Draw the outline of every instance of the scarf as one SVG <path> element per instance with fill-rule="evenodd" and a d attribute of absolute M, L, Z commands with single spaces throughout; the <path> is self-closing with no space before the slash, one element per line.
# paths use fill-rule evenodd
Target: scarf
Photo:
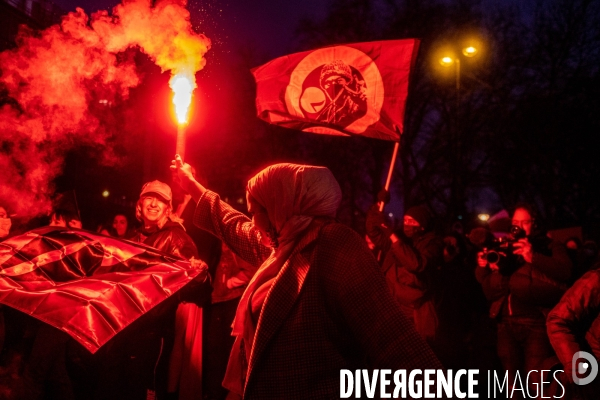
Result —
<path fill-rule="evenodd" d="M 224 384 L 229 389 L 241 395 L 245 378 L 245 370 L 251 355 L 257 325 L 252 317 L 251 298 L 262 285 L 276 284 L 279 271 L 297 249 L 296 245 L 316 216 L 334 217 L 341 201 L 341 190 L 333 175 L 327 168 L 292 164 L 276 164 L 263 170 L 250 180 L 247 187 L 248 192 L 267 212 L 271 224 L 277 233 L 279 245 L 263 263 L 252 278 L 240 300 L 232 327 L 232 335 L 237 337 L 231 353 Z M 240 354 L 243 338 L 244 355 Z"/>

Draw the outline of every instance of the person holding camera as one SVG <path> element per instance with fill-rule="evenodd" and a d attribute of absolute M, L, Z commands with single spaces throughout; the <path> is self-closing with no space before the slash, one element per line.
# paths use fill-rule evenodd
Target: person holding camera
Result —
<path fill-rule="evenodd" d="M 523 387 L 528 372 L 533 370 L 550 369 L 556 359 L 546 333 L 546 316 L 549 311 L 558 301 L 566 289 L 572 270 L 572 264 L 565 248 L 560 242 L 551 239 L 536 230 L 534 209 L 529 205 L 521 203 L 516 207 L 512 217 L 512 231 L 504 241 L 496 241 L 491 245 L 494 249 L 486 248 L 478 254 L 476 276 L 481 285 L 488 300 L 491 301 L 490 316 L 498 320 L 497 343 L 498 356 L 507 371 L 510 385 Z M 530 384 L 541 380 L 539 375 L 529 379 Z M 522 386 L 516 378 L 518 373 L 521 378 Z"/>

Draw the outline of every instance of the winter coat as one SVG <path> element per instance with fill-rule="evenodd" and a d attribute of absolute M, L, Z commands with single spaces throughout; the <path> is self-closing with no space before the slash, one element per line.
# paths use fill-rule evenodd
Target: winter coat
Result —
<path fill-rule="evenodd" d="M 143 232 L 139 232 L 130 240 L 137 242 L 141 242 L 158 250 L 184 259 L 189 259 L 193 257 L 198 258 L 198 251 L 193 241 L 181 224 L 168 220 L 162 228 L 146 237 L 143 236 Z"/>
<path fill-rule="evenodd" d="M 321 229 L 311 229 L 298 240 L 297 247 L 303 249 L 292 255 L 278 273 L 264 303 L 257 327 L 247 369 L 244 398 L 313 399 L 340 398 L 340 370 L 364 368 L 414 369 L 441 368 L 438 360 L 395 303 L 376 262 L 362 239 L 353 230 L 329 220 Z M 233 251 L 252 265 L 259 266 L 270 255 L 270 249 L 261 244 L 254 226 L 248 218 L 220 200 L 215 193 L 207 191 L 198 201 L 194 222 L 223 240 Z"/>
<path fill-rule="evenodd" d="M 168 221 L 162 228 L 146 237 L 142 242 L 147 245 L 165 253 L 185 259 L 198 258 L 198 250 L 191 237 L 186 233 L 185 229 L 179 222 Z M 203 278 L 200 280 L 194 280 L 189 283 L 176 294 L 169 302 L 169 304 L 183 301 L 192 302 L 200 306 L 210 303 L 210 295 L 212 290 L 208 281 Z M 139 231 L 131 241 L 137 241 L 143 237 Z"/>
<path fill-rule="evenodd" d="M 593 353 L 597 360 L 600 360 L 600 270 L 592 270 L 583 275 L 565 294 L 549 314 L 547 320 L 547 330 L 551 344 L 569 376 L 572 366 L 572 358 L 575 353 L 581 350 Z"/>
<path fill-rule="evenodd" d="M 412 241 L 403 239 L 391 244 L 390 249 L 385 257 L 382 269 L 388 284 L 397 301 L 402 305 L 413 306 L 419 306 L 431 285 L 432 275 L 443 262 L 443 240 L 432 232 L 428 232 L 416 237 Z"/>

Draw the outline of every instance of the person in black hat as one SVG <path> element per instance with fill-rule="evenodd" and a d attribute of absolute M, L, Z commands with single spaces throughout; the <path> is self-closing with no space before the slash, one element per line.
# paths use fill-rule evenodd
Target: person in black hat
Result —
<path fill-rule="evenodd" d="M 432 216 L 425 204 L 409 208 L 404 215 L 402 233 L 396 234 L 386 223 L 376 204 L 369 212 L 367 219 L 367 233 L 374 243 L 381 248 L 388 249 L 383 259 L 382 268 L 388 284 L 402 310 L 414 321 L 418 332 L 425 338 L 430 341 L 434 338 L 437 325 L 437 317 L 433 307 L 431 287 L 432 276 L 443 261 L 443 252 L 444 244 L 442 238 L 431 231 Z"/>

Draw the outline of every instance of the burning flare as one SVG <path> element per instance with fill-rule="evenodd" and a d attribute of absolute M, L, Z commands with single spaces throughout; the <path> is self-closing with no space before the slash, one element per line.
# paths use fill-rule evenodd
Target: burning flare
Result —
<path fill-rule="evenodd" d="M 84 146 L 100 149 L 104 163 L 114 163 L 118 159 L 112 150 L 115 138 L 123 132 L 123 126 L 103 118 L 107 105 L 127 100 L 130 90 L 141 82 L 135 63 L 128 49 L 135 48 L 144 53 L 164 71 L 173 71 L 172 88 L 183 86 L 177 78 L 181 73 L 189 80 L 185 104 L 178 113 L 179 120 L 184 121 L 191 94 L 195 86 L 194 75 L 206 65 L 205 53 L 210 49 L 210 39 L 194 31 L 185 0 L 125 0 L 110 12 L 100 11 L 88 16 L 80 8 L 64 17 L 61 23 L 40 32 L 22 29 L 17 40 L 20 46 L 0 53 L 0 204 L 22 217 L 36 215 L 50 210 L 55 178 L 62 172 L 64 158 L 68 151 Z M 184 138 L 184 126 L 180 123 L 178 135 Z M 176 94 L 176 104 L 180 95 Z"/>
<path fill-rule="evenodd" d="M 179 125 L 187 124 L 187 115 L 189 107 L 191 103 L 192 93 L 196 86 L 195 80 L 193 76 L 190 76 L 184 73 L 180 73 L 173 76 L 170 81 L 169 84 L 174 93 L 173 98 L 173 102 Z"/>

